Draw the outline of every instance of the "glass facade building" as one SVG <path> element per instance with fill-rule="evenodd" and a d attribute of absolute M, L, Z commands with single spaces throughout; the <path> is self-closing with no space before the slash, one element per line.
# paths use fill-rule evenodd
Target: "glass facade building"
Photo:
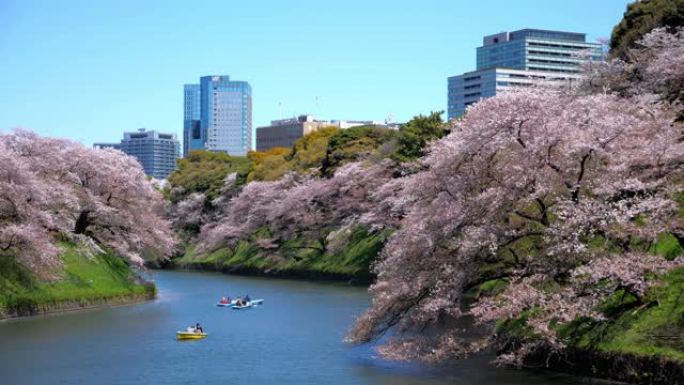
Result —
<path fill-rule="evenodd" d="M 190 150 L 204 148 L 205 139 L 201 132 L 200 123 L 200 88 L 198 84 L 188 84 L 184 86 L 184 115 L 183 138 L 183 155 L 187 156 Z"/>
<path fill-rule="evenodd" d="M 469 105 L 483 98 L 494 96 L 497 92 L 511 87 L 529 85 L 545 81 L 571 81 L 577 78 L 581 71 L 580 65 L 587 60 L 602 60 L 602 52 L 600 44 L 586 42 L 586 35 L 581 33 L 531 29 L 524 29 L 517 31 L 500 33 L 483 37 L 483 46 L 477 48 L 476 70 L 448 78 L 448 118 L 452 119 L 462 116 Z"/>
<path fill-rule="evenodd" d="M 494 96 L 498 93 L 511 88 L 529 86 L 542 83 L 550 84 L 569 85 L 580 78 L 581 74 L 563 73 L 557 73 L 545 71 L 531 71 L 502 68 L 492 68 L 479 70 L 448 78 L 448 103 L 449 107 L 448 114 L 449 119 L 458 118 L 464 114 L 468 106 L 477 102 L 482 99 Z"/>
<path fill-rule="evenodd" d="M 252 90 L 248 82 L 240 81 L 231 81 L 229 76 L 205 76 L 200 78 L 200 84 L 184 85 L 184 152 L 185 156 L 189 151 L 200 149 L 226 152 L 232 155 L 243 156 L 254 148 L 252 130 Z"/>

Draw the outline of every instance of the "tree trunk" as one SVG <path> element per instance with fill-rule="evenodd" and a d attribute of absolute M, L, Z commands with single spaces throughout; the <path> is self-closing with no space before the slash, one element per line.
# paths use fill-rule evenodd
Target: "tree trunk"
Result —
<path fill-rule="evenodd" d="M 80 213 L 75 225 L 74 232 L 76 234 L 84 234 L 86 230 L 90 223 L 88 218 L 89 214 L 89 210 L 85 210 Z"/>

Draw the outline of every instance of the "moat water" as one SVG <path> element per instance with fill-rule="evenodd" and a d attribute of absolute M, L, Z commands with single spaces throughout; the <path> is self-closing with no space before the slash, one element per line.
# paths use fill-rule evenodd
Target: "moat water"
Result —
<path fill-rule="evenodd" d="M 295 384 L 349 385 L 358 384 L 396 385 L 429 384 L 526 385 L 549 384 L 559 385 L 587 383 L 584 379 L 543 371 L 538 372 L 501 369 L 488 364 L 493 357 L 478 357 L 439 367 L 385 361 L 376 356 L 372 346 L 351 346 L 343 343 L 343 337 L 355 318 L 369 305 L 370 300 L 365 288 L 332 283 L 244 277 L 202 272 L 161 271 L 153 273 L 160 293 L 157 300 L 135 305 L 0 322 L 0 383 L 9 385 L 36 384 Z M 216 307 L 215 303 L 223 295 L 245 295 L 266 300 L 262 306 L 247 311 Z M 199 321 L 210 336 L 200 341 L 176 341 L 175 332 Z"/>

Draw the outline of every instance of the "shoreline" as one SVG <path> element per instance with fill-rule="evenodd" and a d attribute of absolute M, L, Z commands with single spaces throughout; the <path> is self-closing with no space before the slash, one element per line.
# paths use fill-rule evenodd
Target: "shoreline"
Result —
<path fill-rule="evenodd" d="M 178 270 L 218 272 L 224 274 L 230 274 L 255 277 L 266 277 L 299 280 L 317 281 L 340 282 L 353 286 L 369 286 L 374 280 L 375 276 L 365 277 L 360 277 L 349 274 L 325 272 L 310 270 L 276 270 L 278 269 L 266 270 L 251 267 L 233 266 L 228 266 L 222 265 L 218 266 L 207 263 L 184 263 L 180 264 L 173 261 L 170 261 L 162 266 L 152 267 L 149 268 L 161 270 Z"/>
<path fill-rule="evenodd" d="M 684 384 L 684 362 L 656 355 L 648 356 L 642 356 L 629 353 L 612 352 L 574 348 L 568 348 L 559 355 L 555 354 L 549 357 L 547 349 L 541 349 L 531 353 L 524 360 L 523 368 L 527 370 L 545 368 L 552 371 L 569 374 L 574 376 L 625 384 L 663 385 L 676 384 Z"/>
<path fill-rule="evenodd" d="M 48 316 L 81 311 L 120 307 L 142 303 L 157 298 L 156 290 L 141 294 L 135 294 L 124 296 L 118 296 L 93 300 L 72 300 L 64 301 L 48 304 L 38 305 L 30 309 L 18 310 L 9 310 L 4 312 L 0 312 L 0 322 L 4 322 L 42 316 Z"/>

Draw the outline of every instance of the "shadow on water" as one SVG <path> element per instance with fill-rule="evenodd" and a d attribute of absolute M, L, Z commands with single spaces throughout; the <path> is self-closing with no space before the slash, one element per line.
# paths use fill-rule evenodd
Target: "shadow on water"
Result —
<path fill-rule="evenodd" d="M 440 367 L 382 361 L 376 358 L 369 346 L 349 346 L 341 342 L 351 323 L 370 304 L 365 288 L 333 283 L 311 282 L 277 279 L 230 276 L 203 272 L 160 271 L 155 274 L 159 291 L 158 300 L 137 305 L 27 319 L 0 324 L 0 379 L 7 384 L 196 384 L 374 384 L 378 385 L 441 384 L 572 384 L 587 383 L 580 379 L 546 372 L 514 371 L 495 368 L 489 364 L 491 357 L 479 357 Z M 248 310 L 235 310 L 214 306 L 221 296 L 245 295 L 266 300 L 263 306 Z M 180 342 L 175 339 L 175 332 L 199 321 L 209 335 L 205 340 Z"/>

